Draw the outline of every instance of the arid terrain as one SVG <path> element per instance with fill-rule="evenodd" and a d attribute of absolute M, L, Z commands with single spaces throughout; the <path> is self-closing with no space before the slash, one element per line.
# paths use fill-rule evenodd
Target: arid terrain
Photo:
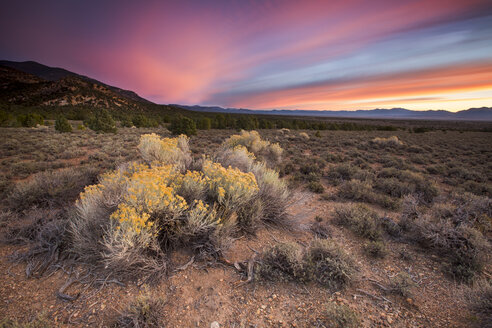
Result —
<path fill-rule="evenodd" d="M 65 240 L 55 238 L 64 231 L 54 231 L 55 222 L 69 220 L 76 200 L 86 185 L 94 184 L 100 174 L 139 158 L 137 147 L 141 135 L 151 133 L 170 138 L 170 133 L 165 128 L 145 129 L 120 128 L 116 134 L 98 134 L 88 129 L 60 134 L 51 127 L 41 128 L 1 128 L 0 133 L 2 211 L 0 225 L 2 244 L 0 248 L 0 327 L 93 327 L 126 326 L 138 315 L 165 327 L 219 327 L 269 327 L 490 327 L 490 282 L 492 275 L 490 252 L 492 203 L 492 139 L 488 132 L 438 130 L 422 133 L 412 133 L 405 129 L 394 131 L 342 131 L 260 130 L 262 139 L 279 144 L 284 150 L 277 169 L 291 192 L 286 223 L 281 225 L 262 223 L 250 230 L 235 234 L 221 257 L 200 256 L 184 246 L 169 251 L 165 273 L 157 279 L 121 279 L 116 275 L 102 275 L 78 258 L 61 252 L 46 255 L 50 240 L 64 246 Z M 202 130 L 188 140 L 194 160 L 218 150 L 225 139 L 239 132 L 232 130 Z M 320 244 L 331 248 L 342 274 L 335 277 L 317 274 L 306 274 Z"/>

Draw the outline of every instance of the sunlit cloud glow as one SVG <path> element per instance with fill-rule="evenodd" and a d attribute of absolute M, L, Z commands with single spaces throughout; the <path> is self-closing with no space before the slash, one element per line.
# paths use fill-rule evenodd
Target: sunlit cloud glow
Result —
<path fill-rule="evenodd" d="M 47 65 L 62 67 L 116 86 L 132 90 L 154 102 L 211 105 L 257 109 L 303 109 L 328 110 L 403 107 L 413 109 L 445 109 L 454 111 L 475 106 L 492 106 L 492 8 L 489 1 L 476 0 L 462 1 L 453 0 L 399 1 L 380 0 L 312 1 L 85 1 L 51 1 L 25 1 L 0 4 L 0 58 L 11 60 L 35 60 Z"/>

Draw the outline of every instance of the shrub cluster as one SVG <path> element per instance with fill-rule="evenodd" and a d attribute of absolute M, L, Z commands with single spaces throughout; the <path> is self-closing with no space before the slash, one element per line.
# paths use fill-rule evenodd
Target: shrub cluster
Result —
<path fill-rule="evenodd" d="M 492 328 L 492 284 L 486 281 L 482 281 L 476 284 L 478 285 L 468 295 L 471 310 L 477 315 L 481 327 L 486 328 Z"/>
<path fill-rule="evenodd" d="M 44 121 L 43 117 L 39 114 L 35 113 L 30 113 L 28 114 L 21 114 L 17 116 L 17 121 L 21 126 L 26 127 L 34 127 L 37 125 L 43 125 Z"/>
<path fill-rule="evenodd" d="M 358 235 L 373 241 L 377 241 L 382 239 L 382 230 L 378 220 L 378 215 L 374 211 L 363 205 L 344 204 L 335 208 L 335 222 L 340 225 L 346 227 Z"/>
<path fill-rule="evenodd" d="M 229 149 L 233 149 L 238 146 L 243 146 L 256 157 L 260 160 L 265 162 L 271 166 L 277 165 L 281 160 L 283 150 L 278 143 L 271 143 L 266 140 L 262 140 L 261 137 L 257 131 L 246 131 L 242 130 L 240 135 L 234 135 L 229 138 L 222 143 L 222 148 Z"/>
<path fill-rule="evenodd" d="M 286 183 L 282 180 L 280 180 L 278 171 L 268 167 L 280 161 L 282 150 L 278 144 L 271 144 L 270 142 L 262 140 L 256 131 L 242 131 L 241 135 L 234 135 L 224 141 L 214 158 L 216 162 L 220 163 L 225 167 L 230 166 L 239 169 L 244 172 L 250 172 L 254 174 L 259 187 L 259 191 L 258 196 L 253 203 L 251 208 L 256 207 L 257 216 L 262 218 L 266 222 L 274 224 L 284 224 L 288 223 L 286 209 L 290 201 L 291 194 Z M 247 224 L 254 224 L 254 221 L 250 220 Z M 240 223 L 244 226 L 244 219 Z M 255 160 L 259 157 L 260 161 Z"/>
<path fill-rule="evenodd" d="M 270 280 L 279 280 L 314 281 L 325 287 L 335 290 L 343 288 L 351 281 L 356 270 L 353 262 L 343 250 L 331 241 L 324 239 L 314 239 L 306 249 L 302 249 L 297 243 L 279 243 L 266 250 L 262 253 L 259 266 L 257 272 L 261 279 Z"/>
<path fill-rule="evenodd" d="M 313 323 L 313 327 L 322 327 L 345 328 L 355 328 L 360 327 L 361 323 L 358 314 L 351 309 L 347 306 L 342 304 L 338 304 L 330 302 L 326 304 L 324 309 L 319 317 L 315 319 Z"/>
<path fill-rule="evenodd" d="M 138 147 L 137 147 L 143 159 L 149 164 L 155 162 L 170 165 L 175 165 L 179 170 L 183 170 L 190 165 L 192 159 L 191 156 L 188 144 L 189 140 L 186 136 L 182 135 L 176 138 L 166 138 L 162 139 L 156 134 L 152 133 L 141 136 L 141 138 Z"/>
<path fill-rule="evenodd" d="M 91 130 L 98 132 L 109 133 L 109 132 L 116 133 L 117 130 L 115 121 L 108 111 L 105 108 L 100 110 L 96 111 L 95 115 L 86 120 L 85 123 Z"/>
<path fill-rule="evenodd" d="M 55 130 L 63 133 L 64 132 L 72 132 L 72 126 L 64 116 L 61 115 L 56 119 L 55 124 Z"/>
<path fill-rule="evenodd" d="M 147 328 L 153 328 L 164 327 L 163 317 L 162 314 L 165 303 L 163 299 L 158 296 L 152 294 L 148 288 L 144 288 L 133 301 L 128 304 L 127 308 L 123 310 L 117 319 L 115 326 L 123 328 L 134 328 L 138 327 Z"/>
<path fill-rule="evenodd" d="M 10 208 L 15 211 L 22 211 L 35 206 L 47 208 L 54 206 L 64 206 L 69 203 L 74 201 L 85 186 L 95 182 L 98 172 L 96 169 L 90 168 L 75 169 L 70 168 L 53 171 L 46 171 L 35 174 L 27 180 L 17 183 L 7 198 L 7 203 Z"/>
<path fill-rule="evenodd" d="M 183 134 L 189 136 L 196 135 L 196 124 L 194 120 L 190 118 L 183 116 L 176 116 L 171 122 L 169 129 L 173 135 L 179 135 Z"/>
<path fill-rule="evenodd" d="M 96 263 L 121 275 L 131 274 L 136 275 L 140 272 L 152 273 L 163 270 L 164 253 L 169 249 L 184 245 L 201 254 L 219 256 L 231 233 L 239 228 L 254 227 L 258 220 L 279 221 L 278 215 L 285 215 L 285 204 L 277 203 L 288 197 L 288 190 L 278 177 L 278 173 L 259 162 L 255 162 L 252 155 L 243 147 L 237 147 L 227 156 L 222 157 L 223 161 L 234 161 L 236 157 L 246 156 L 250 161 L 246 169 L 241 165 L 229 166 L 204 158 L 192 164 L 187 137 L 163 138 L 153 134 L 142 136 L 138 148 L 146 163 L 131 163 L 100 177 L 99 184 L 88 186 L 75 204 L 77 212 L 71 222 L 71 228 L 74 251 L 86 262 Z"/>
<path fill-rule="evenodd" d="M 339 188 L 337 192 L 337 196 L 341 198 L 350 200 L 355 201 L 360 201 L 379 205 L 382 207 L 390 209 L 397 209 L 399 206 L 399 201 L 382 194 L 376 193 L 373 188 L 369 181 L 362 181 L 355 179 L 348 181 L 344 182 Z"/>
<path fill-rule="evenodd" d="M 375 185 L 376 189 L 391 196 L 400 198 L 408 194 L 414 194 L 418 196 L 420 200 L 426 203 L 431 203 L 438 194 L 438 189 L 433 183 L 419 174 L 406 170 L 400 170 L 396 168 L 388 168 L 381 170 L 378 175 L 378 179 Z"/>
<path fill-rule="evenodd" d="M 371 142 L 372 144 L 384 147 L 390 146 L 388 147 L 398 147 L 403 145 L 403 142 L 399 140 L 397 136 L 390 136 L 392 137 L 384 138 L 377 137 L 371 140 Z"/>
<path fill-rule="evenodd" d="M 449 272 L 458 279 L 464 281 L 471 281 L 482 268 L 487 261 L 490 245 L 481 232 L 490 231 L 491 203 L 489 198 L 466 194 L 462 196 L 453 196 L 448 200 L 444 199 L 434 203 L 429 209 L 418 205 L 417 200 L 413 197 L 409 196 L 405 198 L 400 224 L 409 234 L 411 238 L 427 248 L 433 250 L 448 260 Z"/>

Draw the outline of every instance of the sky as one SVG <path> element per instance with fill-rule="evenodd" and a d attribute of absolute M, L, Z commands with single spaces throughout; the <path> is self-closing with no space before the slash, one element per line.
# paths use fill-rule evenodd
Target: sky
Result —
<path fill-rule="evenodd" d="M 473 107 L 492 106 L 492 0 L 337 0 L 295 1 L 223 0 L 172 1 L 88 0 L 26 0 L 10 1 L 0 0 L 0 59 L 19 61 L 33 60 L 49 66 L 61 67 L 115 86 L 137 92 L 142 97 L 161 104 L 178 103 L 256 109 L 348 110 L 402 107 L 415 110 L 440 109 L 455 111 Z"/>

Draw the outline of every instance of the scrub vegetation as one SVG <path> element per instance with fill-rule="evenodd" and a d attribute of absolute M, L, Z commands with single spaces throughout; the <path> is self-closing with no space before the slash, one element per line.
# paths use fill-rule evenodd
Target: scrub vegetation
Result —
<path fill-rule="evenodd" d="M 107 111 L 82 121 L 69 120 L 71 115 L 57 116 L 56 122 L 30 115 L 19 117 L 19 124 L 35 128 L 12 127 L 0 129 L 0 177 L 2 250 L 12 263 L 5 262 L 5 281 L 29 281 L 37 277 L 43 286 L 56 280 L 58 291 L 45 297 L 71 304 L 69 310 L 50 311 L 48 318 L 59 316 L 65 326 L 91 318 L 119 327 L 208 326 L 216 319 L 224 326 L 249 326 L 244 322 L 274 327 L 293 322 L 300 327 L 351 327 L 384 325 L 459 326 L 487 326 L 490 318 L 490 292 L 492 217 L 492 146 L 489 132 L 455 131 L 437 122 L 421 133 L 414 133 L 421 123 L 404 122 L 399 125 L 390 121 L 391 129 L 316 129 L 297 130 L 300 126 L 271 123 L 254 118 L 236 118 L 235 124 L 253 125 L 242 130 L 232 130 L 220 116 L 165 119 L 151 124 L 151 118 L 133 117 L 113 119 Z M 90 304 L 106 298 L 100 290 L 121 291 L 126 300 L 102 311 L 100 304 L 91 309 Z M 3 327 L 37 325 L 36 316 L 11 316 L 2 309 Z M 9 275 L 6 269 L 13 264 L 23 274 Z M 349 124 L 372 127 L 374 122 L 364 121 Z M 214 312 L 227 314 L 211 321 Z M 1 285 L 2 290 L 15 293 L 12 288 Z M 436 310 L 441 303 L 443 314 Z M 450 313 L 461 313 L 451 319 Z M 240 305 L 245 311 L 235 312 Z"/>

